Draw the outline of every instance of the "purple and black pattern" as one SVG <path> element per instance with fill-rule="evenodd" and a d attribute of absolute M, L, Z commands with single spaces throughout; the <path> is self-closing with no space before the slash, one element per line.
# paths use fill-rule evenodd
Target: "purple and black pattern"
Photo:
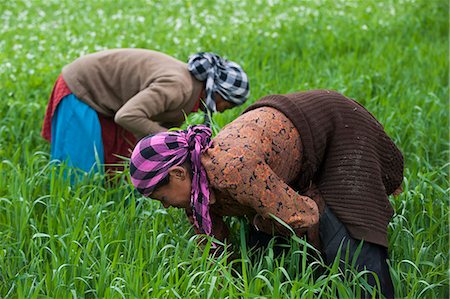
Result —
<path fill-rule="evenodd" d="M 207 150 L 211 144 L 211 130 L 207 127 L 203 125 L 197 125 L 195 126 L 189 126 L 187 130 L 164 132 L 157 134 L 148 136 L 140 140 L 133 151 L 130 162 L 130 174 L 132 183 L 138 191 L 145 196 L 149 197 L 159 183 L 168 176 L 168 172 L 171 167 L 180 165 L 190 158 L 192 170 L 191 206 L 193 210 L 194 218 L 196 226 L 204 233 L 210 235 L 211 233 L 211 219 L 209 213 L 209 188 L 206 173 L 200 161 L 201 154 Z"/>

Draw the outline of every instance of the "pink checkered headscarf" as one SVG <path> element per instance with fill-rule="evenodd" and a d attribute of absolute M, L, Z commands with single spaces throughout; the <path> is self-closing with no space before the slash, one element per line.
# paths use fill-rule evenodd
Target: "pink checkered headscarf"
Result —
<path fill-rule="evenodd" d="M 201 154 L 207 150 L 211 144 L 211 131 L 207 126 L 201 125 L 190 126 L 185 130 L 164 132 L 148 136 L 140 140 L 134 149 L 130 161 L 130 174 L 132 183 L 140 193 L 147 197 L 151 195 L 158 183 L 167 177 L 169 168 L 183 164 L 188 159 L 190 159 L 192 170 L 191 205 L 193 212 L 195 225 L 199 228 L 201 232 L 210 235 L 211 233 L 211 220 L 209 212 L 209 197 L 210 193 L 206 173 L 200 161 Z"/>

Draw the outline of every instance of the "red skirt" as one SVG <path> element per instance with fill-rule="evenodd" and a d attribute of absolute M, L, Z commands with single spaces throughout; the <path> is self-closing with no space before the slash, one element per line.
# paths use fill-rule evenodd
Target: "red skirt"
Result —
<path fill-rule="evenodd" d="M 102 140 L 104 148 L 105 168 L 105 172 L 123 171 L 124 167 L 125 158 L 129 158 L 137 141 L 134 135 L 115 123 L 113 118 L 104 116 L 98 113 L 97 114 L 101 125 L 102 135 Z M 41 134 L 43 138 L 51 142 L 51 125 L 53 116 L 57 106 L 64 97 L 72 93 L 63 79 L 61 74 L 56 81 L 48 103 L 42 129 Z"/>

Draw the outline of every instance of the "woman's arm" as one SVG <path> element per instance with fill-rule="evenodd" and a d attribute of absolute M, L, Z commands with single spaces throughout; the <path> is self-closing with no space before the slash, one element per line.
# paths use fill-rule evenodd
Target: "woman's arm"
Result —
<path fill-rule="evenodd" d="M 130 99 L 116 112 L 114 120 L 120 126 L 133 133 L 136 137 L 140 138 L 145 136 L 151 134 L 167 131 L 167 128 L 163 127 L 157 122 L 152 120 L 153 117 L 175 109 L 183 104 L 183 101 L 186 97 L 182 90 L 182 88 L 179 83 L 168 80 L 161 80 L 153 83 L 148 87 L 138 93 Z"/>
<path fill-rule="evenodd" d="M 255 224 L 260 225 L 260 229 L 271 234 L 271 231 L 267 231 L 273 226 L 276 231 L 285 235 L 289 235 L 289 230 L 273 218 L 278 218 L 287 224 L 297 234 L 303 234 L 309 228 L 318 223 L 319 217 L 318 205 L 311 198 L 300 195 L 290 187 L 263 161 L 250 151 L 237 151 L 229 148 L 226 152 L 222 151 L 216 156 L 206 165 L 209 177 L 213 185 L 221 189 L 225 189 L 241 204 L 253 208 L 258 216 Z"/>

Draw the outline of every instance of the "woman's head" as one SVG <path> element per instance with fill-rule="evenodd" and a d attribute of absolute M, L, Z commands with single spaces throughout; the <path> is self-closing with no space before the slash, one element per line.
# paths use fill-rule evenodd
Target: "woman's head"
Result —
<path fill-rule="evenodd" d="M 157 184 L 150 196 L 153 199 L 160 201 L 162 205 L 166 208 L 172 207 L 188 209 L 191 208 L 192 175 L 190 171 L 190 162 L 186 162 L 178 166 L 173 166 L 169 168 L 167 177 Z"/>
<path fill-rule="evenodd" d="M 246 101 L 249 95 L 249 86 L 247 74 L 243 70 L 237 63 L 227 60 L 211 52 L 200 52 L 189 57 L 188 68 L 193 76 L 200 81 L 205 81 L 206 104 L 207 108 L 210 112 L 222 111 L 235 105 L 241 105 Z M 219 104 L 221 107 L 216 107 L 217 102 L 221 102 L 222 99 L 231 105 Z"/>
<path fill-rule="evenodd" d="M 209 191 L 206 173 L 201 164 L 200 160 L 201 154 L 207 150 L 211 143 L 211 130 L 204 125 L 192 126 L 185 130 L 166 132 L 148 136 L 140 140 L 133 151 L 130 162 L 130 173 L 132 183 L 138 191 L 145 196 L 160 200 L 165 207 L 172 206 L 183 208 L 192 208 L 194 212 L 194 218 L 199 228 L 209 235 L 211 228 L 209 213 Z M 167 184 L 161 184 L 166 180 Z"/>

